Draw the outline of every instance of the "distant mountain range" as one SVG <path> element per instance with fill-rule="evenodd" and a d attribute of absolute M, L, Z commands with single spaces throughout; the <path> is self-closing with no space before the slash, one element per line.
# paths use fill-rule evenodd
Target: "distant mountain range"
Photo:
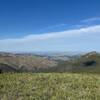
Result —
<path fill-rule="evenodd" d="M 70 55 L 68 53 L 68 55 L 64 53 L 65 54 L 61 53 L 40 54 L 26 53 L 12 53 L 0 52 L 0 73 L 7 72 L 100 72 L 100 54 L 96 52 L 92 52 L 84 54 L 80 54 Z"/>

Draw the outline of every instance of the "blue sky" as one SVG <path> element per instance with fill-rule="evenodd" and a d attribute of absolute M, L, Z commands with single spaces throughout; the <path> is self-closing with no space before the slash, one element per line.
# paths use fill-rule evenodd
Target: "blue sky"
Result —
<path fill-rule="evenodd" d="M 86 51 L 100 51 L 99 40 L 100 42 L 100 0 L 0 0 L 0 51 L 18 51 L 25 52 L 44 51 L 42 52 L 49 51 L 77 51 L 81 51 L 85 52 Z"/>

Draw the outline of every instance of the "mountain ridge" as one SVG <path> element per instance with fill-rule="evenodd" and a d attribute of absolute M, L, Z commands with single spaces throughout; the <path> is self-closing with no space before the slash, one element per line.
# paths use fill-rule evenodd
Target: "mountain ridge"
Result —
<path fill-rule="evenodd" d="M 0 72 L 68 72 L 66 71 L 70 72 L 74 72 L 89 71 L 95 71 L 93 70 L 98 69 L 98 73 L 100 70 L 99 66 L 100 64 L 100 53 L 96 52 L 97 51 L 93 51 L 88 53 L 87 53 L 83 55 L 76 55 L 72 56 L 72 55 L 70 56 L 68 55 L 64 56 L 66 55 L 61 56 L 61 55 L 48 56 L 29 54 L 22 54 L 10 53 L 0 52 Z"/>

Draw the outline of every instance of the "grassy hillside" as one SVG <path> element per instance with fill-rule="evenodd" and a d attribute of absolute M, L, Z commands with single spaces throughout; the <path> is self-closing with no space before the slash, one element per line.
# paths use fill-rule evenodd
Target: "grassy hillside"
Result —
<path fill-rule="evenodd" d="M 5 74 L 0 74 L 0 100 L 100 100 L 100 75 L 98 74 L 80 74 L 62 73 L 46 73 L 48 74 L 40 73 L 33 74 L 31 73 L 17 73 L 13 74 L 7 73 L 3 73 Z"/>

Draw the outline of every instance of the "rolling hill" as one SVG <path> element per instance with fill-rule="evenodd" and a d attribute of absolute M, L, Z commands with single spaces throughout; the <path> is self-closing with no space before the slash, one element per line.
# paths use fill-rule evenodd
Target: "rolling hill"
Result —
<path fill-rule="evenodd" d="M 100 70 L 100 54 L 96 52 L 91 52 L 83 55 L 67 56 L 63 55 L 65 56 L 56 56 L 58 55 L 54 56 L 45 56 L 30 54 L 19 54 L 9 53 L 5 53 L 1 52 L 0 55 L 0 70 L 1 74 L 3 72 L 98 72 L 99 74 Z"/>

